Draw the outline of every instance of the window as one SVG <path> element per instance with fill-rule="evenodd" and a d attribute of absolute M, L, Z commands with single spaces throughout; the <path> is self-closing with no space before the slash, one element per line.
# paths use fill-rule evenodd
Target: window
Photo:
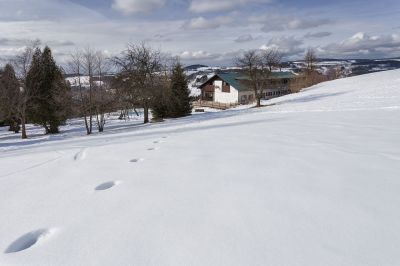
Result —
<path fill-rule="evenodd" d="M 230 86 L 227 82 L 223 81 L 222 84 L 222 92 L 230 93 Z"/>

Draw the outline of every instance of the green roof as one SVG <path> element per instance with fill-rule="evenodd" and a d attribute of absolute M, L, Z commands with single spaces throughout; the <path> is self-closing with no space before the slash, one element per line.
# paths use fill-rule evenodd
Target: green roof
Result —
<path fill-rule="evenodd" d="M 216 74 L 208 80 L 204 84 L 208 83 L 211 79 L 218 77 L 232 86 L 239 91 L 246 91 L 250 90 L 240 81 L 248 79 L 246 76 L 241 73 L 235 72 L 222 72 Z M 290 79 L 295 77 L 298 75 L 291 73 L 293 72 L 272 72 L 269 78 L 270 79 Z"/>
<path fill-rule="evenodd" d="M 227 83 L 232 86 L 239 91 L 248 90 L 247 88 L 243 86 L 242 82 L 239 81 L 244 78 L 239 75 L 239 73 L 232 72 L 228 72 L 226 73 L 217 73 L 216 76 L 217 76 Z"/>

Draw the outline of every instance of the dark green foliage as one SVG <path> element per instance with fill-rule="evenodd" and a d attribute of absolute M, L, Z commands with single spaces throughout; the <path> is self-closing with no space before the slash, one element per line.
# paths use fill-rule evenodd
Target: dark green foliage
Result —
<path fill-rule="evenodd" d="M 170 105 L 169 116 L 173 118 L 186 116 L 191 114 L 192 109 L 191 102 L 190 93 L 188 89 L 188 81 L 181 64 L 177 63 L 174 67 L 171 78 L 171 86 Z"/>
<path fill-rule="evenodd" d="M 56 64 L 52 56 L 51 49 L 46 46 L 42 53 L 38 48 L 33 55 L 32 64 L 27 76 L 27 87 L 32 91 L 34 96 L 31 102 L 31 106 L 29 114 L 29 118 L 31 122 L 42 125 L 45 129 L 47 134 L 54 134 L 59 132 L 59 126 L 63 124 L 67 118 L 71 99 L 70 98 L 70 90 L 63 77 L 62 71 Z"/>
<path fill-rule="evenodd" d="M 9 130 L 18 133 L 20 129 L 19 122 L 18 107 L 20 96 L 20 85 L 16 76 L 13 66 L 8 63 L 0 75 L 0 120 L 4 120 L 5 124 L 9 125 Z"/>
<path fill-rule="evenodd" d="M 152 112 L 154 120 L 161 120 L 164 118 L 176 118 L 186 116 L 191 114 L 192 109 L 191 102 L 190 93 L 188 89 L 188 84 L 186 76 L 182 67 L 178 62 L 174 67 L 171 75 L 170 80 L 163 83 L 160 83 L 160 87 L 153 99 L 152 106 Z"/>
<path fill-rule="evenodd" d="M 157 92 L 155 94 L 153 98 L 152 105 L 151 110 L 152 108 L 152 112 L 153 120 L 156 121 L 161 121 L 165 118 L 169 117 L 169 102 L 170 96 L 171 94 L 168 85 L 166 86 L 161 86 Z"/>

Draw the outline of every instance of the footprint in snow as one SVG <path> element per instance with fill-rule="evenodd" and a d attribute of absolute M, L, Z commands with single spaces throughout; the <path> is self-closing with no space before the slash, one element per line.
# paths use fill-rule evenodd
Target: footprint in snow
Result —
<path fill-rule="evenodd" d="M 54 233 L 55 229 L 40 229 L 38 230 L 32 231 L 23 235 L 17 239 L 12 243 L 11 243 L 5 251 L 5 253 L 14 253 L 22 251 L 32 247 L 33 246 L 47 239 Z"/>
<path fill-rule="evenodd" d="M 146 150 L 150 151 L 154 151 L 160 149 L 157 147 L 151 147 L 153 148 L 149 148 Z"/>
<path fill-rule="evenodd" d="M 144 161 L 144 159 L 142 158 L 136 158 L 129 161 L 132 163 L 136 163 Z"/>
<path fill-rule="evenodd" d="M 78 152 L 75 154 L 74 159 L 76 161 L 84 160 L 86 157 L 86 148 L 81 149 L 79 152 Z"/>
<path fill-rule="evenodd" d="M 120 184 L 122 182 L 118 181 L 109 181 L 111 182 L 106 182 L 99 185 L 94 189 L 97 191 L 102 191 L 110 189 L 115 186 Z"/>

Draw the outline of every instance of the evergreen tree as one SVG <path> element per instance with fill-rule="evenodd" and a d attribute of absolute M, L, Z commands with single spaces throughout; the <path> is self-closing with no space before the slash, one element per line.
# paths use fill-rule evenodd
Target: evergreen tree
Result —
<path fill-rule="evenodd" d="M 15 73 L 13 66 L 8 63 L 0 75 L 0 107 L 1 119 L 5 121 L 9 126 L 9 131 L 13 131 L 16 133 L 18 133 L 20 129 L 20 125 L 18 115 L 18 106 L 20 95 L 20 85 Z"/>
<path fill-rule="evenodd" d="M 190 93 L 188 89 L 188 81 L 181 64 L 177 63 L 174 67 L 172 72 L 171 81 L 170 105 L 169 110 L 169 116 L 174 118 L 179 117 L 190 115 L 192 110 Z"/>
<path fill-rule="evenodd" d="M 42 53 L 38 48 L 34 54 L 31 67 L 28 73 L 27 80 L 27 85 L 30 90 L 34 91 L 34 96 L 32 100 L 32 110 L 30 110 L 30 118 L 33 123 L 42 125 L 45 129 L 47 134 L 54 134 L 59 132 L 59 126 L 64 123 L 67 118 L 68 110 L 70 105 L 69 88 L 64 79 L 62 71 L 56 64 L 52 56 L 51 49 L 46 46 Z"/>
<path fill-rule="evenodd" d="M 152 101 L 151 107 L 153 119 L 155 121 L 161 121 L 165 118 L 169 117 L 170 116 L 170 112 L 169 107 L 170 109 L 169 101 L 171 93 L 171 91 L 168 85 L 167 81 L 160 83 L 159 89 L 154 93 L 154 95 Z"/>

